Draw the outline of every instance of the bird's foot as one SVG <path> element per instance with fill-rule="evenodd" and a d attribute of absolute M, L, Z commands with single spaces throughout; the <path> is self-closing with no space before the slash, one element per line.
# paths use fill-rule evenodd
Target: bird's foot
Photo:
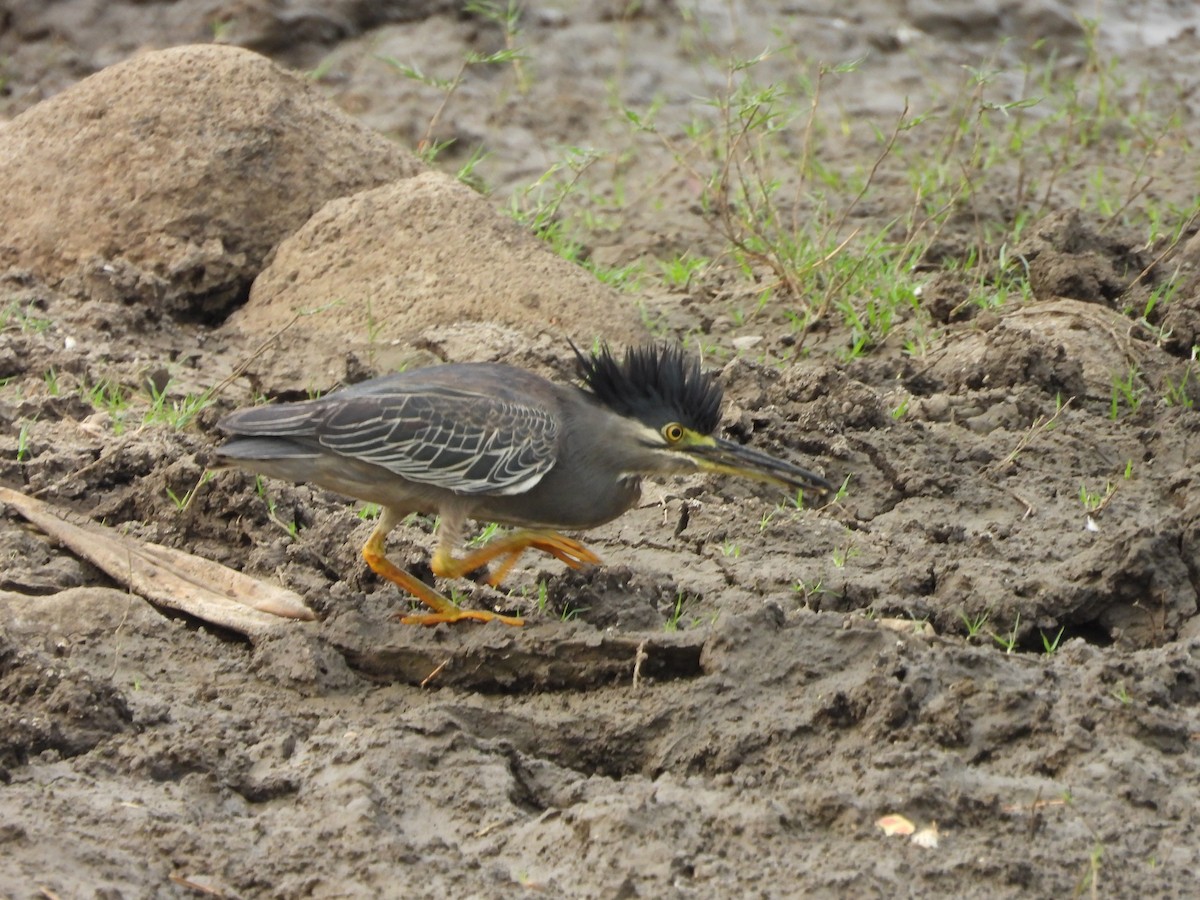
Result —
<path fill-rule="evenodd" d="M 414 625 L 433 626 L 444 623 L 450 624 L 464 620 L 470 620 L 483 622 L 498 621 L 508 626 L 520 627 L 524 625 L 524 618 L 507 616 L 489 611 L 469 609 L 455 609 L 423 614 L 396 614 L 395 618 L 403 624 Z"/>
<path fill-rule="evenodd" d="M 496 620 L 511 626 L 522 626 L 525 622 L 521 618 L 506 616 L 489 611 L 459 608 L 454 602 L 387 559 L 382 547 L 382 541 L 373 537 L 364 548 L 363 555 L 370 568 L 381 576 L 412 595 L 433 611 L 427 614 L 397 614 L 396 619 L 405 624 L 434 625 L 469 620 L 485 622 Z"/>
<path fill-rule="evenodd" d="M 460 578 L 499 559 L 499 562 L 485 581 L 490 585 L 497 588 L 524 552 L 530 549 L 538 550 L 554 557 L 575 569 L 600 562 L 599 557 L 579 542 L 553 531 L 525 529 L 495 539 L 460 559 L 453 556 L 448 547 L 439 547 L 430 563 L 436 576 L 444 578 Z"/>
<path fill-rule="evenodd" d="M 496 588 L 503 580 L 526 549 L 535 549 L 555 557 L 573 569 L 579 569 L 585 566 L 600 563 L 600 558 L 582 543 L 555 532 L 523 531 L 512 536 L 518 542 L 501 555 L 505 558 L 489 575 L 487 583 Z"/>

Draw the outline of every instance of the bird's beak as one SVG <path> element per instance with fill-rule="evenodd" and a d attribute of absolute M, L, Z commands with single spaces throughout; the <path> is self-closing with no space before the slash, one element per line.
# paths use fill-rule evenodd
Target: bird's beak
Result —
<path fill-rule="evenodd" d="M 745 477 L 777 485 L 793 492 L 802 490 L 824 495 L 835 490 L 835 486 L 823 477 L 785 461 L 777 459 L 753 448 L 720 438 L 696 435 L 683 451 L 694 459 L 700 470 Z"/>

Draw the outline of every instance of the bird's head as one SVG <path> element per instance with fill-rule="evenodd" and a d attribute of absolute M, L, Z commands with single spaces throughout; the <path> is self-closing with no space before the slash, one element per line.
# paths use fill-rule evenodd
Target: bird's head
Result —
<path fill-rule="evenodd" d="M 625 437 L 638 442 L 645 474 L 673 474 L 692 470 L 742 476 L 774 484 L 791 491 L 804 490 L 826 495 L 834 486 L 821 476 L 761 452 L 714 435 L 720 420 L 724 389 L 713 374 L 703 371 L 698 361 L 675 346 L 650 345 L 627 349 L 623 360 L 616 359 L 606 344 L 590 356 L 583 355 L 573 344 L 585 389 L 595 400 L 633 425 Z"/>

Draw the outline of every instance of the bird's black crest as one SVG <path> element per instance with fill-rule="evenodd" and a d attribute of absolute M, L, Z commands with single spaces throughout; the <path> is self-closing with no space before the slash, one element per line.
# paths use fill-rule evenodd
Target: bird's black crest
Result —
<path fill-rule="evenodd" d="M 712 374 L 704 372 L 696 359 L 688 356 L 677 346 L 650 345 L 627 349 L 623 360 L 619 363 L 605 344 L 598 353 L 587 357 L 572 344 L 578 360 L 579 372 L 587 390 L 598 400 L 618 414 L 632 416 L 656 429 L 673 420 L 701 434 L 711 434 L 719 424 L 723 394 L 722 386 Z"/>

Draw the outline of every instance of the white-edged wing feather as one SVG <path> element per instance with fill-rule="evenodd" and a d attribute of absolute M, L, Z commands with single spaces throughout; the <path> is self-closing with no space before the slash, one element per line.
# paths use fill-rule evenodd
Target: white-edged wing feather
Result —
<path fill-rule="evenodd" d="M 314 401 L 253 408 L 234 413 L 220 424 L 235 435 L 283 438 L 369 462 L 412 481 L 441 487 L 463 494 L 516 494 L 531 489 L 555 464 L 559 424 L 548 410 L 501 396 L 492 396 L 441 385 L 417 382 L 407 386 L 403 377 L 393 376 L 335 393 Z"/>

